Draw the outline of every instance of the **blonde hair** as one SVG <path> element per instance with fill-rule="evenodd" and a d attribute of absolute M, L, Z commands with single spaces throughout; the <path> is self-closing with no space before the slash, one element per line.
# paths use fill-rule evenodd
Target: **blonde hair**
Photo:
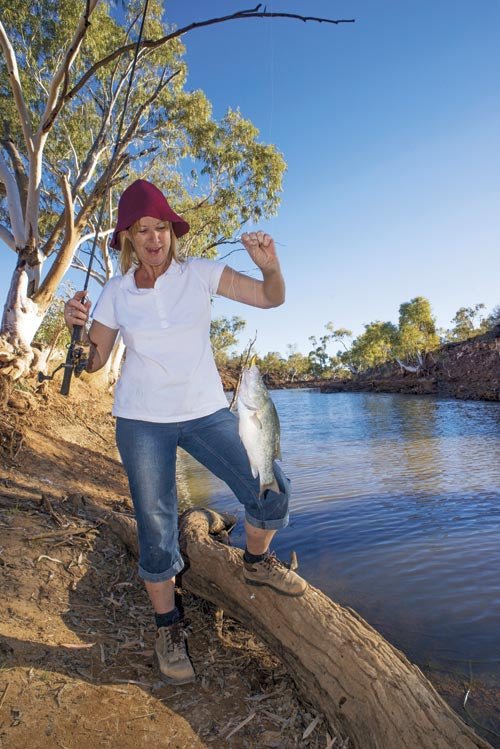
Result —
<path fill-rule="evenodd" d="M 127 235 L 127 230 L 120 232 L 119 236 L 120 252 L 120 270 L 124 276 L 132 266 L 136 264 L 140 264 L 135 251 L 132 240 Z M 165 222 L 169 226 L 171 241 L 168 256 L 169 263 L 173 260 L 177 262 L 182 262 L 182 259 L 178 256 L 177 247 L 177 238 L 173 229 L 171 222 Z M 127 229 L 132 235 L 137 231 L 141 220 L 138 220 Z"/>

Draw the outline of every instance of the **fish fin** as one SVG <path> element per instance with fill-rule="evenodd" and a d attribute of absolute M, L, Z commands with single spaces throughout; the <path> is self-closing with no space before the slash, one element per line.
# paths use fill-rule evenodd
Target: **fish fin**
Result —
<path fill-rule="evenodd" d="M 260 430 L 262 429 L 262 423 L 257 414 L 258 413 L 254 413 L 250 418 L 250 420 L 255 427 Z"/>

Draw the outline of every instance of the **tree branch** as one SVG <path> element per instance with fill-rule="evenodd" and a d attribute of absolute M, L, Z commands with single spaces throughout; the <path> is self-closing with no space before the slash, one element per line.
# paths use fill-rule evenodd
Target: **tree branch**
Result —
<path fill-rule="evenodd" d="M 65 240 L 71 239 L 74 235 L 75 231 L 74 218 L 73 214 L 74 206 L 73 198 L 70 184 L 68 178 L 63 174 L 61 179 L 64 202 L 65 233 Z"/>
<path fill-rule="evenodd" d="M 120 151 L 122 152 L 133 138 L 137 130 L 141 116 L 148 107 L 152 104 L 162 91 L 182 70 L 178 69 L 171 74 L 167 79 L 163 78 L 164 71 L 157 86 L 144 103 L 139 106 L 134 114 L 120 143 Z"/>
<path fill-rule="evenodd" d="M 28 183 L 28 179 L 21 156 L 15 144 L 7 134 L 7 137 L 1 141 L 11 160 L 17 184 L 22 206 L 26 205 Z"/>
<path fill-rule="evenodd" d="M 95 254 L 93 262 L 94 266 L 98 266 L 104 275 L 105 277 L 107 272 L 102 260 L 102 259 L 99 255 Z M 88 256 L 90 260 L 91 251 L 84 249 L 82 246 L 79 251 L 83 255 Z M 78 255 L 78 260 L 88 268 L 88 261 L 85 261 L 84 258 Z M 101 244 L 103 244 L 107 241 L 105 239 L 101 239 Z"/>
<path fill-rule="evenodd" d="M 83 244 L 88 241 L 93 240 L 95 236 L 95 232 L 90 233 L 80 237 L 77 243 L 76 248 L 77 249 Z M 99 233 L 98 239 L 102 239 L 108 236 L 113 233 L 114 229 L 113 228 L 98 232 Z"/>
<path fill-rule="evenodd" d="M 212 25 L 234 20 L 253 18 L 288 18 L 305 22 L 310 21 L 320 23 L 333 24 L 354 23 L 354 19 L 331 19 L 319 17 L 302 16 L 297 14 L 268 12 L 258 10 L 263 6 L 259 4 L 253 9 L 238 11 L 229 15 L 193 23 L 171 32 L 157 40 L 144 40 L 141 44 L 141 48 L 156 49 L 170 41 L 194 30 Z M 61 97 L 58 103 L 58 110 L 64 104 L 75 96 L 78 92 L 99 69 L 107 65 L 118 57 L 135 49 L 137 43 L 133 42 L 122 46 L 90 67 L 71 90 Z"/>
<path fill-rule="evenodd" d="M 16 249 L 16 244 L 13 236 L 9 230 L 5 226 L 0 224 L 0 240 L 4 242 L 9 248 L 15 251 Z"/>
<path fill-rule="evenodd" d="M 88 267 L 78 258 L 74 257 L 70 266 L 87 274 Z M 99 273 L 94 269 L 91 269 L 90 276 L 95 280 L 102 286 L 106 283 L 106 279 L 104 275 Z"/>
<path fill-rule="evenodd" d="M 24 98 L 15 53 L 4 27 L 0 20 L 0 42 L 5 58 L 9 77 L 16 105 L 20 119 L 27 151 L 30 154 L 33 149 L 31 120 Z"/>
<path fill-rule="evenodd" d="M 41 124 L 39 130 L 40 133 L 48 133 L 58 113 L 65 102 L 66 98 L 69 81 L 69 71 L 77 55 L 82 42 L 87 32 L 90 22 L 90 17 L 99 0 L 86 0 L 86 8 L 79 21 L 73 37 L 64 55 L 63 59 L 53 77 L 51 83 L 44 113 L 41 119 Z"/>
<path fill-rule="evenodd" d="M 7 201 L 13 236 L 17 247 L 22 248 L 25 244 L 25 235 L 23 213 L 19 191 L 14 175 L 11 172 L 7 163 L 0 153 L 0 181 L 5 185 L 7 197 Z"/>
<path fill-rule="evenodd" d="M 64 237 L 59 251 L 47 275 L 33 297 L 33 301 L 43 307 L 48 306 L 57 287 L 69 268 L 72 260 L 77 239 L 77 233 L 73 214 L 74 204 L 70 185 L 66 175 L 61 175 L 61 183 L 64 199 Z"/>

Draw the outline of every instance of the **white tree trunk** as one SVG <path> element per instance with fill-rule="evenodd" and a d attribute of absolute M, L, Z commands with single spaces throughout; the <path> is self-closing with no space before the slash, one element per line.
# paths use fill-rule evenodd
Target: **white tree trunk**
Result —
<path fill-rule="evenodd" d="M 0 331 L 0 374 L 9 376 L 13 379 L 18 379 L 23 376 L 29 371 L 34 355 L 30 344 L 43 319 L 45 311 L 28 296 L 28 289 L 30 281 L 30 268 L 25 265 L 16 268 L 13 274 L 4 309 Z"/>

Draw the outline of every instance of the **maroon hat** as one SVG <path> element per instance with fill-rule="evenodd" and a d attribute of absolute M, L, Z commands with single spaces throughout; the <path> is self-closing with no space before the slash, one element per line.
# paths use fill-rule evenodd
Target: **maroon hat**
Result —
<path fill-rule="evenodd" d="M 110 241 L 110 247 L 119 248 L 118 236 L 120 232 L 127 229 L 138 220 L 146 216 L 168 221 L 172 224 L 173 230 L 178 239 L 189 231 L 189 224 L 185 221 L 172 210 L 162 192 L 153 184 L 145 180 L 139 179 L 126 188 L 119 200 L 117 225 Z"/>

